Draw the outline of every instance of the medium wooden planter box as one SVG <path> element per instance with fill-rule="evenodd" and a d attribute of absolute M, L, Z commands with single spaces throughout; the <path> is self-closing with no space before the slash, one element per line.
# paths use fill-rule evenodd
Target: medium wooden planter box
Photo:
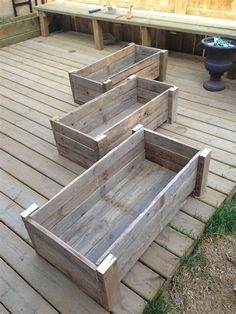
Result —
<path fill-rule="evenodd" d="M 167 121 L 171 123 L 175 120 L 177 103 L 177 96 L 178 88 L 164 83 L 134 76 L 131 76 L 127 81 L 93 100 L 81 107 L 71 112 L 60 119 L 56 117 L 51 120 L 51 124 L 59 153 L 67 158 L 72 160 L 87 168 L 99 159 L 129 136 L 133 127 L 137 124 L 140 123 L 149 128 L 154 130 L 162 124 Z"/>
<path fill-rule="evenodd" d="M 29 15 L 13 18 L 8 22 L 5 24 L 0 25 L 0 48 L 29 39 L 35 37 L 40 36 L 40 30 L 38 17 L 34 14 Z"/>
<path fill-rule="evenodd" d="M 198 197 L 202 192 L 205 186 L 210 156 L 210 151 L 207 149 L 200 151 L 157 133 L 137 126 L 135 133 L 105 156 L 62 190 L 38 210 L 35 204 L 21 214 L 34 247 L 39 254 L 66 274 L 81 287 L 84 291 L 109 311 L 112 307 L 119 293 L 119 284 L 122 279 L 157 236 L 170 221 L 181 207 L 186 199 L 193 191 Z"/>
<path fill-rule="evenodd" d="M 70 80 L 74 101 L 80 104 L 87 102 L 103 93 L 104 93 L 134 74 L 140 76 L 152 79 L 159 78 L 160 82 L 166 79 L 167 57 L 168 53 L 167 50 L 163 50 L 132 44 L 109 56 L 104 58 L 97 62 L 81 69 L 69 72 Z"/>

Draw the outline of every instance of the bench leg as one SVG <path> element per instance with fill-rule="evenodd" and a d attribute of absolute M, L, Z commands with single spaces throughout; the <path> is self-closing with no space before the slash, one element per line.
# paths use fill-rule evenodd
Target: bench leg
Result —
<path fill-rule="evenodd" d="M 45 37 L 49 36 L 49 20 L 47 15 L 43 12 L 39 11 L 38 13 L 39 15 L 40 27 L 41 31 L 41 35 Z"/>
<path fill-rule="evenodd" d="M 102 22 L 95 20 L 92 21 L 93 30 L 95 45 L 96 49 L 101 50 L 105 49 L 104 48 L 103 35 L 101 23 Z"/>
<path fill-rule="evenodd" d="M 140 31 L 141 45 L 146 46 L 151 46 L 151 32 L 150 28 L 145 27 L 141 26 L 140 27 Z"/>

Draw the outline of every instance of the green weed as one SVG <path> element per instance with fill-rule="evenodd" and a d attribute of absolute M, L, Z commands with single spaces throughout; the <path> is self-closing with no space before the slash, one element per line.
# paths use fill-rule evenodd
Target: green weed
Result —
<path fill-rule="evenodd" d="M 216 209 L 215 214 L 211 217 L 206 225 L 206 227 L 205 232 L 207 236 L 216 235 L 225 235 L 236 236 L 236 194 L 231 200 L 224 202 Z"/>
<path fill-rule="evenodd" d="M 176 312 L 173 307 L 169 300 L 163 295 L 160 295 L 158 299 L 151 301 L 147 304 L 144 310 L 143 314 L 175 314 Z"/>

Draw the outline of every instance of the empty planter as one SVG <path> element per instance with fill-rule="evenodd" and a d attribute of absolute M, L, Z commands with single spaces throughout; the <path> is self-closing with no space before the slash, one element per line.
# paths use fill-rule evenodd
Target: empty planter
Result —
<path fill-rule="evenodd" d="M 111 55 L 102 59 L 95 63 L 78 70 L 71 71 L 69 74 L 74 101 L 80 104 L 87 102 L 105 92 L 125 80 L 130 76 L 134 74 L 140 76 L 152 79 L 159 78 L 160 81 L 165 80 L 167 64 L 167 51 L 159 49 L 132 44 Z"/>
<path fill-rule="evenodd" d="M 205 186 L 211 151 L 207 149 L 200 151 L 165 136 L 146 129 L 140 128 L 124 142 L 110 152 L 62 190 L 48 202 L 39 209 L 34 205 L 23 212 L 22 216 L 34 247 L 39 254 L 62 271 L 81 287 L 86 293 L 108 310 L 111 310 L 119 292 L 120 281 L 157 236 L 170 221 L 181 207 L 188 196 L 194 191 L 196 195 L 200 195 Z"/>
<path fill-rule="evenodd" d="M 52 118 L 51 123 L 59 153 L 67 158 L 76 162 L 85 167 L 89 167 L 130 135 L 132 129 L 136 124 L 140 123 L 153 130 L 162 124 L 167 121 L 171 123 L 175 119 L 177 107 L 177 96 L 178 88 L 168 84 L 143 78 L 132 76 L 125 82 L 81 107 L 73 111 L 61 118 Z"/>

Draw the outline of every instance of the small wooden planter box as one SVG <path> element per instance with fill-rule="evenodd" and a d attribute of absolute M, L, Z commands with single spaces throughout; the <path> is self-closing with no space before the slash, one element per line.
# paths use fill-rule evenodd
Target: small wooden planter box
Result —
<path fill-rule="evenodd" d="M 175 120 L 177 103 L 177 96 L 178 88 L 164 83 L 134 76 L 131 76 L 127 81 L 72 112 L 59 119 L 58 117 L 52 119 L 51 124 L 59 153 L 67 158 L 72 160 L 87 168 L 99 159 L 129 136 L 133 127 L 137 124 L 140 123 L 149 128 L 154 130 L 162 124 L 167 121 L 171 123 Z"/>
<path fill-rule="evenodd" d="M 181 207 L 186 199 L 193 191 L 198 197 L 202 192 L 205 186 L 211 151 L 207 149 L 200 151 L 157 133 L 137 126 L 135 133 L 73 181 L 42 207 L 38 209 L 35 204 L 21 214 L 36 251 L 42 256 L 66 274 L 81 287 L 84 291 L 108 310 L 110 311 L 119 293 L 119 284 L 122 279 L 157 236 L 170 221 Z"/>
<path fill-rule="evenodd" d="M 29 15 L 13 18 L 8 22 L 5 24 L 0 25 L 0 48 L 16 43 L 35 37 L 40 36 L 39 18 L 35 15 L 37 14 L 31 14 Z"/>
<path fill-rule="evenodd" d="M 134 74 L 140 76 L 152 79 L 159 78 L 160 82 L 166 79 L 167 57 L 168 53 L 167 50 L 163 50 L 132 44 L 109 56 L 104 58 L 97 62 L 81 69 L 69 72 L 70 80 L 74 101 L 80 104 L 87 102 L 103 93 L 104 93 Z"/>

